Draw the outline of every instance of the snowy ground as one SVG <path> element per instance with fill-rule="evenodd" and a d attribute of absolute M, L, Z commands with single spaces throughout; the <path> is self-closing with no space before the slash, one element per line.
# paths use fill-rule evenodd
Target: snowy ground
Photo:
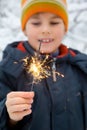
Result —
<path fill-rule="evenodd" d="M 63 43 L 70 47 L 76 48 L 77 49 L 87 54 L 87 0 L 68 0 L 69 19 L 69 30 L 64 40 L 63 39 Z M 18 0 L 16 3 L 15 0 L 9 0 L 9 2 L 6 0 L 0 0 L 0 58 L 1 60 L 2 52 L 2 51 L 8 43 L 18 40 L 21 40 L 26 39 L 26 38 L 22 32 L 21 30 L 20 21 L 20 11 L 21 9 L 20 4 L 20 0 Z"/>

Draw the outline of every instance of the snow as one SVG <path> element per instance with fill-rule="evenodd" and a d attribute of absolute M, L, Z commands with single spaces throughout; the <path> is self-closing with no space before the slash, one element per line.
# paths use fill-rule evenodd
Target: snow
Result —
<path fill-rule="evenodd" d="M 69 47 L 71 47 L 79 50 L 87 54 L 87 0 L 68 0 L 68 4 L 69 18 L 69 30 L 65 37 L 63 41 L 63 43 Z M 0 0 L 0 60 L 2 56 L 2 52 L 8 43 L 10 43 L 14 41 L 22 40 L 26 39 L 26 38 L 23 33 L 21 29 L 20 18 L 21 9 L 20 4 L 20 0 L 19 0 L 16 2 L 13 0 L 9 0 L 9 2 L 4 0 Z"/>

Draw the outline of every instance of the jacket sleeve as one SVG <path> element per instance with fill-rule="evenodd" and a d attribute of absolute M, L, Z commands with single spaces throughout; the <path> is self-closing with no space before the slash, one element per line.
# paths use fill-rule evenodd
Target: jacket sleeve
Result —
<path fill-rule="evenodd" d="M 32 117 L 30 115 L 25 118 L 17 123 L 18 124 L 13 127 L 10 127 L 8 124 L 9 117 L 8 114 L 5 104 L 6 100 L 7 94 L 12 91 L 17 91 L 17 86 L 16 88 L 17 84 L 17 79 L 16 79 L 6 72 L 5 73 L 4 68 L 2 69 L 1 65 L 0 68 L 0 130 L 12 130 L 21 129 L 23 125 L 28 123 L 29 125 L 29 119 Z"/>
<path fill-rule="evenodd" d="M 15 85 L 16 87 L 16 81 L 14 80 L 13 79 L 10 75 L 3 71 L 2 67 L 0 65 L 0 130 L 14 130 L 20 128 L 21 128 L 22 124 L 21 126 L 22 122 L 23 121 L 20 121 L 17 123 L 18 124 L 13 127 L 9 126 L 8 123 L 9 118 L 5 103 L 6 101 L 7 94 L 12 91 L 16 91 L 15 88 L 16 90 Z"/>
<path fill-rule="evenodd" d="M 83 99 L 83 115 L 84 125 L 84 129 L 86 130 L 87 128 L 87 74 L 84 74 L 81 78 L 82 89 L 82 93 L 83 97 L 82 95 Z"/>
<path fill-rule="evenodd" d="M 7 130 L 6 125 L 7 127 L 8 114 L 6 110 L 5 101 L 6 101 L 6 97 L 7 93 L 11 91 L 10 88 L 9 86 L 8 88 L 9 84 L 8 80 L 5 75 L 1 70 L 1 67 L 0 69 L 0 130 Z"/>
<path fill-rule="evenodd" d="M 9 119 L 9 117 L 6 107 L 5 103 L 6 101 L 7 94 L 12 91 L 16 91 L 15 90 L 10 80 L 8 75 L 2 71 L 1 67 L 0 69 L 0 130 L 13 130 L 17 129 L 21 127 L 21 122 L 22 124 L 21 120 L 18 124 L 17 122 L 17 125 L 13 126 L 15 127 L 11 127 L 8 123 Z"/>

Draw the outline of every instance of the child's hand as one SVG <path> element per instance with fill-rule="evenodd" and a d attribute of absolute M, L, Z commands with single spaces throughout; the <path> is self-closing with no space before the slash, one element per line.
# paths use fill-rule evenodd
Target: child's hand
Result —
<path fill-rule="evenodd" d="M 8 92 L 6 103 L 7 111 L 9 115 L 10 120 L 12 120 L 14 122 L 21 121 L 19 120 L 23 119 L 23 117 L 29 114 L 31 114 L 32 110 L 31 109 L 33 101 L 34 96 L 34 92 L 10 92 L 9 94 Z"/>

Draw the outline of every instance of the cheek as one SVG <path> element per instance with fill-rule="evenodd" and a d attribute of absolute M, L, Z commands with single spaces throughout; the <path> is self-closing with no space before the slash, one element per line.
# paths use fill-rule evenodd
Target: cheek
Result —
<path fill-rule="evenodd" d="M 55 34 L 57 38 L 57 39 L 62 40 L 63 36 L 64 38 L 65 32 L 63 28 L 63 30 L 59 29 L 57 30 L 56 28 L 56 33 Z"/>
<path fill-rule="evenodd" d="M 30 28 L 27 34 L 29 35 L 27 35 L 29 39 L 30 38 L 33 38 L 34 41 L 35 37 L 36 39 L 38 35 L 38 31 L 35 29 Z"/>
<path fill-rule="evenodd" d="M 33 32 L 33 29 L 32 28 L 28 28 L 27 30 L 27 34 L 28 36 L 32 36 Z"/>

